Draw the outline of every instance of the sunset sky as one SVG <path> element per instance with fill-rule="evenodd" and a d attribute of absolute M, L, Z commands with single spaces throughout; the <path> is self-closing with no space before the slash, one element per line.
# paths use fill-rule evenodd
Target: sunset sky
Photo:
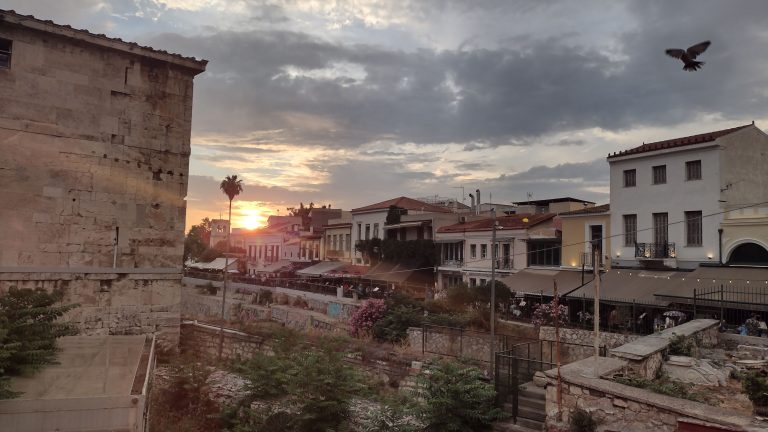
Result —
<path fill-rule="evenodd" d="M 224 175 L 237 174 L 244 179 L 245 191 L 235 203 L 235 226 L 255 226 L 269 216 L 304 201 L 347 209 L 402 195 L 461 197 L 460 185 L 468 191 L 479 188 L 496 203 L 524 200 L 530 191 L 535 199 L 569 196 L 604 203 L 608 201 L 608 153 L 649 142 L 756 122 L 764 131 L 768 125 L 768 8 L 766 1 L 705 1 L 411 0 L 395 1 L 343 0 L 330 1 L 152 0 L 2 0 L 3 8 L 209 61 L 208 71 L 196 77 L 188 201 L 187 227 L 206 216 L 226 215 L 227 199 L 217 188 Z M 682 63 L 663 54 L 666 48 L 684 48 L 706 39 L 712 40 L 702 71 L 682 72 Z"/>

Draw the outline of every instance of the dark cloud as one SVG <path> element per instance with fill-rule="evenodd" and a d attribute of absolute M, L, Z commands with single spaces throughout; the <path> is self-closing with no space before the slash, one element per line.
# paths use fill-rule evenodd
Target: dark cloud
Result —
<path fill-rule="evenodd" d="M 210 59 L 209 71 L 196 80 L 196 102 L 195 129 L 199 132 L 234 132 L 281 129 L 280 141 L 336 146 L 354 146 L 384 137 L 401 142 L 432 143 L 466 143 L 466 151 L 506 145 L 526 146 L 539 142 L 536 138 L 549 133 L 596 127 L 617 131 L 645 125 L 677 125 L 706 112 L 736 120 L 768 114 L 768 92 L 755 90 L 768 87 L 768 77 L 755 71 L 764 70 L 765 58 L 749 54 L 765 50 L 768 9 L 754 7 L 757 3 L 744 2 L 737 8 L 710 2 L 710 8 L 692 7 L 694 14 L 682 14 L 678 3 L 657 2 L 634 10 L 639 29 L 621 34 L 619 56 L 610 55 L 595 48 L 573 45 L 567 37 L 517 40 L 513 47 L 494 49 L 397 51 L 376 46 L 339 44 L 303 33 L 284 31 L 223 32 L 201 36 L 158 35 L 152 44 Z M 704 57 L 708 64 L 698 73 L 682 73 L 679 63 L 663 55 L 667 46 L 684 46 L 709 37 L 714 43 Z M 315 76 L 339 64 L 355 64 L 366 76 Z M 578 145 L 576 141 L 562 141 L 561 145 Z M 291 69 L 300 71 L 297 76 L 285 73 Z"/>
<path fill-rule="evenodd" d="M 559 146 L 582 146 L 587 143 L 583 140 L 581 139 L 563 139 L 553 144 Z"/>

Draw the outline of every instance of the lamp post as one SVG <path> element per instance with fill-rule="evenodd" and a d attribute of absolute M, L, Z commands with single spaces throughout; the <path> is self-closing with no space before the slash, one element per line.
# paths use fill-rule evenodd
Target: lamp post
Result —
<path fill-rule="evenodd" d="M 491 258 L 492 264 L 491 268 L 490 307 L 490 348 L 489 375 L 493 380 L 495 377 L 494 371 L 495 351 L 494 353 L 495 345 L 495 285 L 496 249 L 496 212 L 495 207 L 491 209 L 492 221 Z"/>
<path fill-rule="evenodd" d="M 582 376 L 595 379 L 600 378 L 598 360 L 599 362 L 599 353 L 600 331 L 599 327 L 600 319 L 600 278 L 599 269 L 600 249 L 598 241 L 594 241 L 592 245 L 594 280 L 595 284 L 593 321 L 594 327 L 594 360 L 593 362 L 594 368 L 592 373 L 584 372 Z"/>

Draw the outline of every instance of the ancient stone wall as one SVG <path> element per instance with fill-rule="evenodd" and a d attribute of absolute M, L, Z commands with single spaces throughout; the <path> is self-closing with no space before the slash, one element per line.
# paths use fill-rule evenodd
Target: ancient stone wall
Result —
<path fill-rule="evenodd" d="M 178 341 L 180 317 L 180 291 L 178 275 L 172 272 L 167 274 L 128 272 L 122 269 L 116 269 L 115 273 L 107 271 L 102 272 L 64 273 L 14 273 L 10 272 L 0 273 L 0 295 L 4 295 L 10 288 L 39 288 L 49 290 L 59 289 L 64 291 L 63 304 L 79 304 L 77 308 L 67 313 L 64 319 L 77 324 L 83 334 L 112 335 L 140 334 L 157 332 L 160 343 L 173 343 Z"/>
<path fill-rule="evenodd" d="M 594 342 L 594 331 L 566 328 L 560 328 L 560 341 L 566 343 L 592 346 Z M 600 332 L 600 345 L 604 346 L 608 349 L 614 348 L 635 340 L 641 336 L 606 332 Z M 542 326 L 539 330 L 539 340 L 556 341 L 554 327 L 548 327 Z"/>
<path fill-rule="evenodd" d="M 190 144 L 193 77 L 197 72 L 143 56 L 97 46 L 79 40 L 5 24 L 0 29 L 0 36 L 13 42 L 12 67 L 0 71 L 0 178 L 5 186 L 0 191 L 0 199 L 4 204 L 0 212 L 0 266 L 112 267 L 116 227 L 120 227 L 117 267 L 140 268 L 181 268 Z"/>

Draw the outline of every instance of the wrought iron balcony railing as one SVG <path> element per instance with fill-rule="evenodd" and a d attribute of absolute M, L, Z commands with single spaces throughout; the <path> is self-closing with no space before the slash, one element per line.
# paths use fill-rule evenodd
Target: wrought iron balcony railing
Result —
<path fill-rule="evenodd" d="M 651 259 L 676 258 L 675 243 L 636 243 L 635 248 L 635 257 L 642 259 Z"/>
<path fill-rule="evenodd" d="M 464 263 L 463 260 L 450 260 L 446 259 L 442 261 L 441 266 L 446 267 L 454 267 L 459 268 L 463 267 Z"/>

